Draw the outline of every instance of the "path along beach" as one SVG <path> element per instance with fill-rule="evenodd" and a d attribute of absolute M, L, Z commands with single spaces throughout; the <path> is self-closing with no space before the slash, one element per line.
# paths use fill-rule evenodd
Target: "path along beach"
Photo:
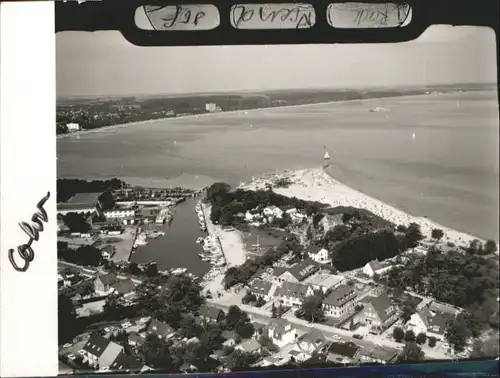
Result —
<path fill-rule="evenodd" d="M 477 239 L 483 242 L 480 238 L 448 228 L 429 219 L 408 214 L 388 204 L 349 187 L 334 179 L 323 168 L 312 168 L 302 170 L 278 172 L 269 177 L 268 175 L 246 184 L 242 184 L 239 188 L 250 190 L 265 189 L 267 183 L 279 178 L 288 178 L 292 184 L 285 188 L 274 188 L 273 192 L 290 197 L 296 197 L 300 199 L 324 203 L 333 207 L 338 206 L 349 206 L 366 209 L 388 221 L 398 225 L 408 225 L 413 222 L 419 224 L 425 237 L 430 238 L 432 229 L 441 229 L 444 233 L 443 241 L 465 246 L 469 244 L 472 240 Z"/>

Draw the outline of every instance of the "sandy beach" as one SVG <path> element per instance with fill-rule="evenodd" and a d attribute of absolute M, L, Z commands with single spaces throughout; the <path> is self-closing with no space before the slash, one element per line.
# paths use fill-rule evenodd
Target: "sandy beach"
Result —
<path fill-rule="evenodd" d="M 272 189 L 277 193 L 290 197 L 319 202 L 335 206 L 350 206 L 365 209 L 397 225 L 407 225 L 413 222 L 419 224 L 422 232 L 426 237 L 430 238 L 432 229 L 437 228 L 443 230 L 445 235 L 443 240 L 458 245 L 468 245 L 472 240 L 477 239 L 484 242 L 480 238 L 445 227 L 427 218 L 419 217 L 406 213 L 390 205 L 347 186 L 336 180 L 321 168 L 313 168 L 297 171 L 285 171 L 267 175 L 239 187 L 249 190 L 265 189 L 265 184 L 271 180 L 271 176 L 275 178 L 289 178 L 293 184 L 286 188 L 278 188 Z"/>
<path fill-rule="evenodd" d="M 226 262 L 227 266 L 223 268 L 218 268 L 214 267 L 204 276 L 205 284 L 203 288 L 203 292 L 218 293 L 216 292 L 225 293 L 223 281 L 227 267 L 238 266 L 243 264 L 246 259 L 245 245 L 239 232 L 235 230 L 230 232 L 224 231 L 221 226 L 213 224 L 210 220 L 210 206 L 202 203 L 202 208 L 205 216 L 207 231 L 211 236 L 218 236 Z"/>

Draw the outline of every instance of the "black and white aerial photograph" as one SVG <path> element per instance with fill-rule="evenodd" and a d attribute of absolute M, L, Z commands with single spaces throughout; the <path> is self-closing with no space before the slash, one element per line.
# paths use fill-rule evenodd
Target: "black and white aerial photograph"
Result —
<path fill-rule="evenodd" d="M 201 373 L 410 363 L 432 360 L 465 360 L 499 356 L 499 123 L 495 33 L 486 27 L 432 26 L 417 39 L 404 43 L 155 47 L 135 47 L 116 31 L 66 31 L 56 34 L 57 106 L 57 223 L 59 358 L 60 374 L 123 372 Z M 169 10 L 152 7 L 138 8 L 137 18 L 152 30 L 160 19 L 164 28 L 187 27 L 189 17 L 173 5 L 175 14 L 165 18 Z M 276 16 L 264 5 L 258 11 L 236 8 L 232 23 L 255 28 L 259 21 L 271 25 Z M 305 28 L 314 20 L 303 10 L 302 17 L 279 19 Z M 210 28 L 207 20 L 200 17 L 195 24 Z"/>

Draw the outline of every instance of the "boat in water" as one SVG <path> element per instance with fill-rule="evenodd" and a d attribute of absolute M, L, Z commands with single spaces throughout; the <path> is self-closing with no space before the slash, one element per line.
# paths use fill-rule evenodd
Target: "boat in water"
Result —
<path fill-rule="evenodd" d="M 187 268 L 178 268 L 171 270 L 171 273 L 174 275 L 180 275 L 184 274 L 187 270 Z"/>

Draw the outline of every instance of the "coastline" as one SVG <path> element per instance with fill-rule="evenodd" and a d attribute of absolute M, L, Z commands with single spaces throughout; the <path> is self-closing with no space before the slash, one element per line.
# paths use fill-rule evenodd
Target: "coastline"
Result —
<path fill-rule="evenodd" d="M 301 107 L 311 107 L 332 104 L 337 104 L 359 102 L 365 102 L 377 100 L 382 100 L 402 98 L 407 98 L 427 96 L 433 96 L 433 93 L 424 93 L 422 94 L 417 94 L 397 96 L 379 97 L 360 99 L 345 100 L 320 102 L 311 104 L 288 105 L 284 106 L 258 108 L 243 110 L 224 111 L 212 113 L 207 113 L 192 115 L 188 115 L 176 117 L 167 117 L 155 119 L 139 121 L 121 124 L 106 126 L 94 129 L 78 131 L 73 133 L 57 135 L 56 139 L 70 138 L 77 135 L 84 135 L 92 133 L 107 132 L 117 130 L 121 128 L 170 120 L 195 118 L 218 115 L 229 114 L 245 114 L 249 112 L 266 111 L 276 109 L 291 109 Z M 449 92 L 443 93 L 440 96 L 449 94 L 458 93 L 460 92 Z"/>
<path fill-rule="evenodd" d="M 468 246 L 471 241 L 475 239 L 484 242 L 482 238 L 449 228 L 427 218 L 412 215 L 384 202 L 352 188 L 340 182 L 322 168 L 311 168 L 302 170 L 291 171 L 287 170 L 276 173 L 270 177 L 266 175 L 255 180 L 248 184 L 243 184 L 239 188 L 250 190 L 262 189 L 274 178 L 288 178 L 292 183 L 288 188 L 273 188 L 276 193 L 290 197 L 296 197 L 300 199 L 321 202 L 334 206 L 349 206 L 366 209 L 388 221 L 398 225 L 407 225 L 413 222 L 420 225 L 422 233 L 426 238 L 430 238 L 432 229 L 437 228 L 443 230 L 445 235 L 442 240 L 446 242 L 451 242 L 458 246 Z"/>

